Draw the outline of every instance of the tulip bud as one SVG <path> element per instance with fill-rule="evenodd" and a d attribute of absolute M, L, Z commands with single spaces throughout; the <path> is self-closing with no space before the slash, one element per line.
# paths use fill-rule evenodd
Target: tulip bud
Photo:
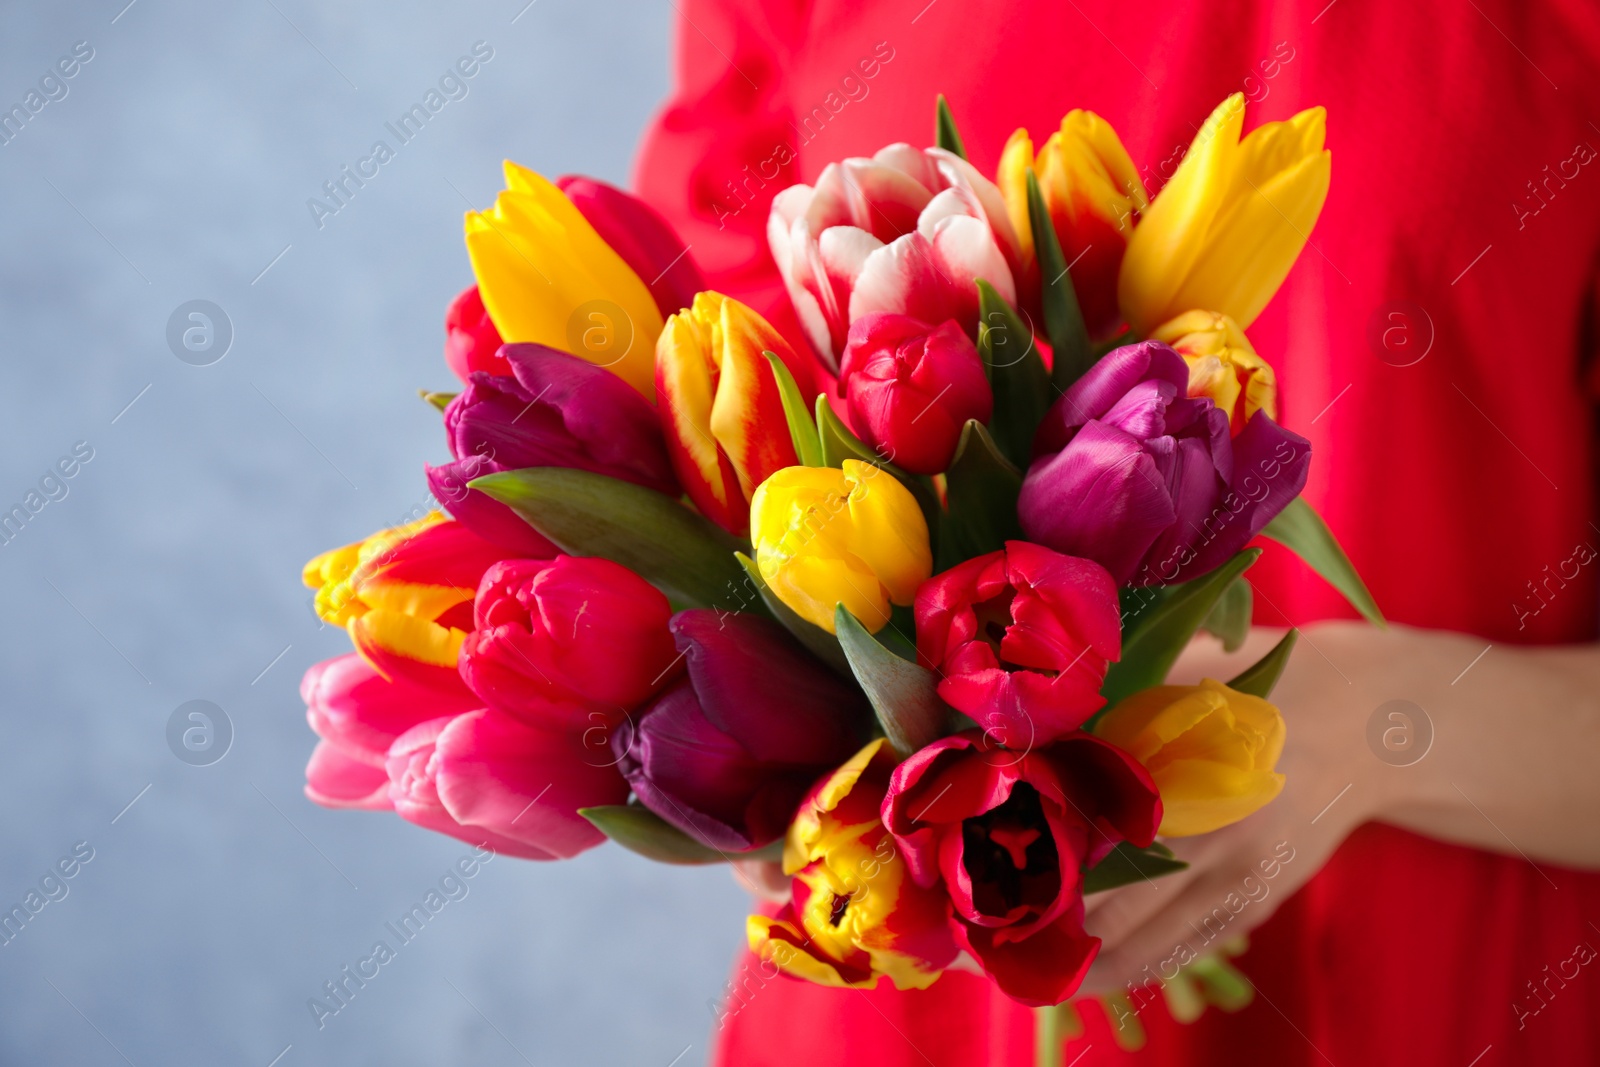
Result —
<path fill-rule="evenodd" d="M 967 420 L 989 421 L 994 399 L 976 346 L 953 319 L 933 328 L 911 317 L 888 313 L 872 313 L 851 324 L 839 379 L 840 394 L 846 397 L 852 426 L 878 453 L 909 472 L 932 475 L 946 470 Z"/>
<path fill-rule="evenodd" d="M 642 805 L 710 848 L 738 852 L 767 844 L 783 834 L 799 800 L 819 774 L 841 763 L 860 746 L 872 715 L 863 695 L 799 647 L 778 624 L 752 615 L 692 609 L 675 615 L 670 628 L 686 663 L 687 676 L 625 721 L 611 740 L 617 763 Z"/>
<path fill-rule="evenodd" d="M 532 344 L 509 344 L 500 349 L 510 377 L 475 374 L 464 390 L 447 405 L 443 419 L 455 462 L 429 471 L 429 480 L 438 500 L 461 522 L 519 555 L 554 555 L 537 549 L 543 539 L 507 506 L 466 485 L 469 480 L 489 473 L 532 467 L 571 467 L 610 476 L 675 496 L 678 491 L 654 407 L 612 374 L 565 352 Z"/>
<path fill-rule="evenodd" d="M 775 470 L 798 463 L 774 371 L 762 353 L 771 350 L 792 368 L 802 366 L 786 342 L 760 315 L 737 301 L 710 291 L 696 295 L 692 307 L 669 317 L 657 345 L 655 374 L 661 422 L 674 469 L 694 504 L 707 517 L 734 534 L 743 534 L 749 527 L 749 501 L 756 488 Z"/>
<path fill-rule="evenodd" d="M 492 708 L 512 714 L 531 725 L 575 729 L 614 725 L 631 709 L 649 697 L 668 674 L 678 657 L 667 625 L 672 611 L 665 596 L 627 568 L 602 558 L 559 556 L 549 560 L 506 560 L 489 568 L 480 584 L 474 610 L 475 627 L 462 644 L 459 663 L 462 679 Z"/>
<path fill-rule="evenodd" d="M 1032 253 L 1032 236 L 1026 190 L 1026 171 L 1032 167 L 1066 262 L 1071 265 L 1072 282 L 1089 333 L 1096 338 L 1110 334 L 1121 320 L 1117 304 L 1117 277 L 1138 214 L 1149 208 L 1148 196 L 1137 171 L 1112 126 L 1095 113 L 1074 108 L 1062 120 L 1059 130 L 1051 134 L 1035 158 L 1027 129 L 1015 130 L 1002 152 L 998 181 L 1010 216 L 1026 251 Z M 1037 286 L 1036 259 L 1032 275 Z"/>
<path fill-rule="evenodd" d="M 954 959 L 957 950 L 948 930 L 949 906 L 943 893 L 918 886 L 910 877 L 904 858 L 878 817 L 895 761 L 882 738 L 871 742 L 837 770 L 819 780 L 801 804 L 787 836 L 783 870 L 794 876 L 792 900 L 773 917 L 753 915 L 746 920 L 749 949 L 787 974 L 827 986 L 870 989 L 886 974 L 898 989 L 927 988 Z"/>
<path fill-rule="evenodd" d="M 770 590 L 801 617 L 833 634 L 835 605 L 842 603 L 871 633 L 880 630 L 890 619 L 890 604 L 911 605 L 918 585 L 930 575 L 932 563 L 927 524 L 914 497 L 894 476 L 864 461 L 845 459 L 842 470 L 829 467 L 789 467 L 775 473 L 757 490 L 751 506 L 751 537 L 760 574 Z"/>
<path fill-rule="evenodd" d="M 1230 432 L 1236 437 L 1257 410 L 1265 411 L 1269 418 L 1276 419 L 1276 381 L 1272 367 L 1256 353 L 1242 329 L 1227 315 L 1204 311 L 1189 311 L 1159 326 L 1150 334 L 1150 339 L 1168 344 L 1182 356 L 1189 367 L 1188 397 L 1207 397 L 1230 418 Z"/>
<path fill-rule="evenodd" d="M 1132 755 L 1146 768 L 1159 789 L 1164 812 L 1159 831 L 1164 836 L 1184 836 L 1208 833 L 1243 819 L 1272 801 L 1282 789 L 1286 776 L 1274 771 L 1285 741 L 1286 728 L 1279 710 L 1266 700 L 1234 690 L 1208 678 L 1197 686 L 1160 686 L 1138 692 L 1122 700 L 1096 724 L 1094 733 Z"/>
<path fill-rule="evenodd" d="M 1181 164 L 1142 217 L 1128 245 L 1119 276 L 1118 293 L 1121 311 L 1136 333 L 1147 334 L 1153 327 L 1195 307 L 1231 316 L 1241 329 L 1247 329 L 1274 295 L 1303 248 L 1322 208 L 1329 186 L 1331 156 L 1325 149 L 1325 110 L 1319 107 L 1302 111 L 1288 121 L 1264 123 L 1241 140 L 1245 98 L 1237 92 L 1221 103 L 1200 129 Z"/>
<path fill-rule="evenodd" d="M 431 720 L 414 727 L 395 741 L 385 761 L 395 813 L 415 824 L 503 854 L 534 860 L 567 859 L 605 841 L 605 836 L 577 812 L 579 808 L 623 803 L 629 789 L 602 752 L 588 751 L 578 736 L 533 728 L 491 709 L 481 709 L 461 715 Z"/>
<path fill-rule="evenodd" d="M 1254 537 L 1303 489 L 1310 461 L 1310 444 L 1260 413 L 1234 438 L 1230 438 L 1227 416 L 1207 398 L 1188 399 L 1189 367 L 1171 348 L 1153 340 L 1112 350 L 1070 387 L 1045 416 L 1035 440 L 1036 458 L 1026 475 L 1018 501 L 1018 519 L 1028 539 L 1067 554 L 1091 559 L 1105 567 L 1119 585 L 1171 584 L 1192 578 L 1218 567 Z"/>
<path fill-rule="evenodd" d="M 417 522 L 380 532 L 360 542 L 327 552 L 311 560 L 302 571 L 305 585 L 317 590 L 315 604 L 318 615 L 328 623 L 345 626 L 361 655 L 388 679 L 403 679 L 446 693 L 459 692 L 458 652 L 472 623 L 472 602 L 480 580 L 490 565 L 507 556 L 504 550 L 435 512 Z"/>
<path fill-rule="evenodd" d="M 326 806 L 373 806 L 388 809 L 387 779 L 382 770 L 389 747 L 402 733 L 427 720 L 474 710 L 483 704 L 464 684 L 454 692 L 421 686 L 405 678 L 388 680 L 358 654 L 350 653 L 313 665 L 304 675 L 300 689 L 310 725 L 321 741 L 308 769 L 306 793 L 310 799 Z M 370 795 L 377 789 L 376 804 L 351 804 L 351 798 Z M 350 783 L 358 777 L 366 787 L 352 789 Z"/>
<path fill-rule="evenodd" d="M 1099 692 L 1109 663 L 1119 658 L 1121 643 L 1119 606 L 1115 583 L 1101 565 L 1024 542 L 1011 540 L 1003 550 L 970 559 L 923 583 L 916 596 L 916 627 L 919 661 L 939 675 L 938 693 L 947 703 L 968 715 L 998 741 L 1020 748 L 1049 740 L 1078 727 L 1105 703 Z"/>
<path fill-rule="evenodd" d="M 450 369 L 464 382 L 470 381 L 472 373 L 480 371 L 498 375 L 510 375 L 512 370 L 498 354 L 502 343 L 500 335 L 484 306 L 477 286 L 473 285 L 462 291 L 452 302 L 446 314 L 445 360 Z"/>

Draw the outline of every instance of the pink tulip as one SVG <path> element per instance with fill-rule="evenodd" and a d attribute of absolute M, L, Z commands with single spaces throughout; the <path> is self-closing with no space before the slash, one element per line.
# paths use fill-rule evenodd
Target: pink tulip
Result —
<path fill-rule="evenodd" d="M 483 706 L 463 683 L 455 692 L 421 685 L 404 678 L 387 679 L 358 654 L 351 653 L 312 665 L 302 680 L 300 691 L 312 729 L 321 739 L 307 767 L 306 796 L 322 806 L 386 810 L 391 807 L 385 763 L 391 743 L 412 727 L 435 718 L 463 713 Z"/>
<path fill-rule="evenodd" d="M 678 657 L 668 625 L 672 612 L 666 596 L 627 568 L 602 558 L 560 556 L 550 560 L 507 560 L 488 568 L 477 591 L 474 629 L 462 644 L 459 674 L 484 703 L 531 725 L 579 730 L 614 725 L 631 709 L 646 700 L 667 680 Z"/>
<path fill-rule="evenodd" d="M 1014 273 L 1020 263 L 1019 245 L 998 188 L 968 163 L 942 148 L 919 150 L 901 142 L 882 149 L 873 158 L 852 158 L 826 166 L 814 187 L 797 184 L 774 198 L 768 225 L 769 244 L 801 322 L 814 348 L 831 370 L 837 369 L 850 324 L 871 311 L 895 312 L 936 324 L 954 318 L 969 335 L 976 335 L 978 308 L 977 278 L 986 280 L 1007 300 L 1015 303 Z"/>
<path fill-rule="evenodd" d="M 396 813 L 410 822 L 504 854 L 535 860 L 566 859 L 603 842 L 606 837 L 576 811 L 581 807 L 622 804 L 629 789 L 602 747 L 588 748 L 579 734 L 534 729 L 511 717 L 487 708 L 457 716 L 432 719 L 409 730 L 392 745 L 387 762 L 390 794 Z"/>

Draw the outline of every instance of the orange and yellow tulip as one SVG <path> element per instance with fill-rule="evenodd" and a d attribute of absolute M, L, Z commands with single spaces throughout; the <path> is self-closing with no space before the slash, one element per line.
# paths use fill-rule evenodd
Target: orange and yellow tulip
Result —
<path fill-rule="evenodd" d="M 895 842 L 878 817 L 895 761 L 882 738 L 870 742 L 845 764 L 817 784 L 799 808 L 784 845 L 784 872 L 792 876 L 793 898 L 775 917 L 752 915 L 746 920 L 750 950 L 788 974 L 831 987 L 872 988 L 886 975 L 899 990 L 929 987 L 957 954 L 948 926 L 949 902 L 939 890 L 917 887 Z"/>
<path fill-rule="evenodd" d="M 1277 419 L 1275 372 L 1270 365 L 1256 352 L 1241 328 L 1228 315 L 1207 311 L 1190 311 L 1164 323 L 1151 332 L 1150 339 L 1169 344 L 1183 357 L 1190 370 L 1188 393 L 1189 397 L 1207 397 L 1229 416 L 1232 435 L 1237 435 L 1256 411 L 1264 411 L 1270 418 Z"/>
<path fill-rule="evenodd" d="M 1026 189 L 1026 173 L 1032 168 L 1070 272 L 1086 325 L 1092 336 L 1105 336 L 1119 323 L 1116 288 L 1119 269 L 1138 215 L 1150 205 L 1144 184 L 1114 129 L 1095 113 L 1074 108 L 1062 119 L 1059 131 L 1052 132 L 1036 156 L 1027 129 L 1016 129 L 1003 150 L 997 180 L 1030 267 L 1030 289 L 1038 283 Z"/>
<path fill-rule="evenodd" d="M 692 306 L 669 317 L 656 345 L 655 383 L 669 455 L 681 484 L 701 513 L 734 534 L 744 534 L 750 525 L 750 499 L 760 484 L 775 471 L 798 463 L 773 369 L 762 353 L 770 350 L 792 367 L 799 366 L 797 357 L 779 333 L 757 313 L 740 302 L 712 291 L 696 294 Z"/>
<path fill-rule="evenodd" d="M 355 543 L 325 552 L 308 562 L 303 571 L 304 584 L 316 590 L 315 611 L 325 622 L 346 627 L 359 653 L 388 680 L 403 678 L 448 691 L 458 690 L 457 659 L 464 639 L 473 627 L 472 607 L 480 580 L 489 567 L 509 553 L 433 511 L 419 521 L 381 531 Z"/>

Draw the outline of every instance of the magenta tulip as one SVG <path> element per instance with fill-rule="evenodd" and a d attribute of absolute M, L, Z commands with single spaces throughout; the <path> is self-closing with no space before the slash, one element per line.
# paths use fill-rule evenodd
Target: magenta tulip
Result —
<path fill-rule="evenodd" d="M 668 626 L 672 611 L 665 595 L 627 568 L 602 558 L 560 556 L 550 560 L 509 560 L 490 568 L 479 586 L 474 610 L 475 628 L 463 643 L 460 656 L 460 675 L 487 705 L 530 724 L 579 730 L 613 725 L 662 686 L 679 658 Z"/>
<path fill-rule="evenodd" d="M 977 348 L 953 319 L 934 327 L 904 315 L 872 312 L 851 324 L 839 379 L 840 395 L 846 397 L 852 426 L 865 442 L 894 464 L 914 473 L 933 475 L 944 471 L 952 459 L 965 424 L 970 418 L 986 423 L 992 413 L 993 397 Z"/>
<path fill-rule="evenodd" d="M 629 790 L 603 750 L 588 748 L 578 734 L 535 729 L 489 708 L 431 720 L 406 731 L 391 747 L 386 765 L 395 812 L 410 822 L 504 854 L 535 860 L 566 859 L 603 842 L 606 837 L 578 813 L 578 808 L 623 803 Z"/>
<path fill-rule="evenodd" d="M 1258 534 L 1304 487 L 1310 459 L 1310 444 L 1258 410 L 1236 437 L 1230 437 L 1228 416 L 1207 398 L 1188 399 L 1188 369 L 1182 357 L 1163 343 L 1147 342 L 1116 349 L 1097 362 L 1048 412 L 1034 440 L 1035 458 L 1022 487 L 1017 514 L 1029 539 L 1067 554 L 1090 558 L 1107 568 L 1119 585 L 1165 584 L 1187 580 L 1216 568 Z"/>
<path fill-rule="evenodd" d="M 510 367 L 498 353 L 503 341 L 482 302 L 477 285 L 472 285 L 461 292 L 452 302 L 447 311 L 445 323 L 446 332 L 445 359 L 448 366 L 464 382 L 470 381 L 473 373 L 479 371 L 497 375 L 511 375 Z"/>
<path fill-rule="evenodd" d="M 918 590 L 915 607 L 919 660 L 939 675 L 938 693 L 944 700 L 973 719 L 996 740 L 1020 749 L 1044 742 L 1077 728 L 1105 703 L 1100 691 L 1109 662 L 1120 658 L 1121 638 L 1118 596 L 1112 578 L 1101 565 L 1025 542 L 1012 541 L 1002 550 L 971 559 L 924 582 Z"/>

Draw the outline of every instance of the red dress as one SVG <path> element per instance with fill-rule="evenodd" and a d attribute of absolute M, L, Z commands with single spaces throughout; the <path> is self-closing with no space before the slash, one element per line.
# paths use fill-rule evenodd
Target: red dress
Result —
<path fill-rule="evenodd" d="M 1547 580 L 1582 545 L 1600 546 L 1593 496 L 1591 363 L 1600 229 L 1600 8 L 1583 0 L 1381 3 L 1371 0 L 1200 0 L 1182 7 L 1083 0 L 903 0 L 864 7 L 856 0 L 783 0 L 761 8 L 731 0 L 678 0 L 677 89 L 649 132 L 638 164 L 637 187 L 678 226 L 715 287 L 772 312 L 783 300 L 764 236 L 769 201 L 786 184 L 814 180 L 824 163 L 900 141 L 931 143 L 934 93 L 947 94 L 974 164 L 991 175 L 1007 134 L 1025 124 L 1039 143 L 1071 107 L 1091 108 L 1114 124 L 1154 193 L 1212 107 L 1233 90 L 1247 93 L 1246 127 L 1326 105 L 1333 186 L 1310 246 L 1250 336 L 1280 373 L 1282 421 L 1314 443 L 1308 498 L 1331 523 L 1391 619 L 1480 635 L 1486 643 L 1586 641 L 1596 637 L 1596 565 L 1563 584 Z M 1374 823 L 1355 833 L 1325 868 L 1257 931 L 1239 964 L 1263 993 L 1250 1008 L 1181 1027 L 1152 1005 L 1142 1053 L 1117 1051 L 1099 1015 L 1066 1054 L 1067 1064 L 1468 1064 L 1600 1063 L 1600 967 L 1551 980 L 1581 942 L 1599 949 L 1600 875 L 1544 866 L 1555 887 L 1522 858 L 1451 846 Z M 1031 1064 L 1032 1017 L 972 976 L 951 973 L 924 993 L 834 991 L 783 979 L 751 978 L 717 1030 L 721 1065 Z M 1289 559 L 1268 557 L 1253 572 L 1261 621 L 1302 623 L 1349 613 L 1336 594 Z"/>

